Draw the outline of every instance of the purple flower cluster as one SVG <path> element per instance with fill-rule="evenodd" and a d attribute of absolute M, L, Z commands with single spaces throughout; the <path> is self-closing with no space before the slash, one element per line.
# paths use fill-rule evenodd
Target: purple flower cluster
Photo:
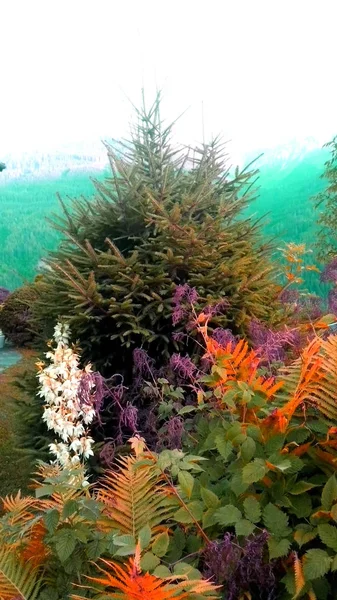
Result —
<path fill-rule="evenodd" d="M 174 416 L 169 419 L 167 426 L 167 438 L 168 446 L 171 450 L 176 449 L 180 449 L 182 446 L 182 437 L 184 430 L 184 422 L 182 418 L 178 416 Z"/>
<path fill-rule="evenodd" d="M 187 284 L 182 285 L 178 285 L 175 290 L 173 298 L 173 310 L 172 317 L 173 325 L 175 325 L 182 321 L 184 318 L 188 316 L 192 305 L 196 303 L 198 299 L 198 293 L 196 289 L 191 287 Z"/>
<path fill-rule="evenodd" d="M 333 288 L 333 289 L 329 291 L 328 298 L 328 303 L 329 311 L 334 314 L 337 315 L 337 288 Z"/>
<path fill-rule="evenodd" d="M 184 356 L 184 357 L 177 353 L 174 353 L 171 357 L 169 363 L 170 368 L 182 379 L 187 380 L 194 380 L 197 370 L 197 368 L 188 355 Z"/>
<path fill-rule="evenodd" d="M 286 350 L 291 347 L 298 348 L 300 343 L 300 335 L 298 330 L 273 331 L 267 328 L 264 324 L 257 320 L 252 320 L 249 326 L 249 331 L 252 344 L 258 356 L 269 364 L 271 363 L 285 360 Z"/>
<path fill-rule="evenodd" d="M 247 540 L 244 546 L 240 547 L 234 537 L 230 533 L 226 533 L 222 541 L 210 542 L 204 553 L 204 576 L 225 587 L 227 600 L 239 600 L 243 592 L 250 592 L 253 598 L 257 597 L 261 600 L 271 600 L 275 597 L 276 579 L 274 571 L 276 563 L 265 560 L 268 536 L 266 531 Z"/>
<path fill-rule="evenodd" d="M 234 349 L 237 344 L 237 341 L 235 337 L 232 332 L 228 329 L 221 328 L 219 327 L 214 330 L 212 334 L 212 339 L 213 339 L 219 344 L 224 347 L 226 347 L 230 342 L 232 345 L 232 350 Z"/>
<path fill-rule="evenodd" d="M 321 281 L 325 283 L 328 282 L 332 282 L 336 284 L 337 284 L 337 256 L 336 256 L 327 264 L 322 272 L 320 277 Z"/>

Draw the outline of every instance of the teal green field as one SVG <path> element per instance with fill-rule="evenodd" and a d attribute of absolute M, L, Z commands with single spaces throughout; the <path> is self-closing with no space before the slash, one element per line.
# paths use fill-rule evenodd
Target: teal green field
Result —
<path fill-rule="evenodd" d="M 64 200 L 82 195 L 89 197 L 95 192 L 90 178 L 98 176 L 88 171 L 74 174 L 68 173 L 54 179 L 48 178 L 0 182 L 1 217 L 0 222 L 0 285 L 13 290 L 25 281 L 33 279 L 37 272 L 39 260 L 50 250 L 56 247 L 59 237 L 48 221 L 52 214 L 61 211 L 56 194 L 59 193 Z M 323 188 L 324 183 L 320 177 L 322 173 L 326 154 L 322 149 L 306 153 L 301 159 L 288 160 L 285 164 L 275 161 L 269 164 L 267 160 L 257 161 L 256 166 L 261 168 L 257 191 L 258 197 L 251 205 L 249 212 L 265 220 L 264 230 L 267 236 L 275 238 L 276 247 L 281 241 L 300 243 L 306 243 L 308 248 L 313 248 L 317 229 L 316 221 L 317 215 L 310 198 Z M 316 273 L 307 273 L 305 282 L 312 292 L 324 293 L 324 288 L 319 283 L 319 278 Z M 98 178 L 104 177 L 102 172 Z"/>

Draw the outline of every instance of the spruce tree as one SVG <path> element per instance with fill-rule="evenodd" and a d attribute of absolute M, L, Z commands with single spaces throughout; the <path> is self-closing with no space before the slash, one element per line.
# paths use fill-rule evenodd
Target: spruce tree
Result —
<path fill-rule="evenodd" d="M 186 342 L 172 335 L 185 327 L 186 323 L 172 324 L 173 299 L 177 286 L 188 285 L 198 293 L 198 309 L 225 302 L 226 308 L 213 318 L 214 326 L 230 327 L 234 334 L 247 333 L 251 318 L 274 324 L 280 318 L 275 266 L 271 263 L 271 245 L 263 239 L 260 222 L 241 214 L 254 197 L 253 186 L 257 172 L 248 168 L 231 173 L 226 147 L 217 139 L 192 151 L 187 148 L 175 149 L 171 143 L 172 125 L 164 126 L 160 116 L 160 101 L 159 96 L 151 108 L 137 111 L 137 121 L 129 141 L 115 147 L 112 143 L 106 145 L 112 173 L 103 183 L 95 180 L 96 194 L 93 200 L 82 198 L 73 201 L 70 210 L 63 202 L 63 216 L 53 218 L 53 225 L 62 233 L 62 241 L 57 251 L 49 255 L 40 286 L 40 296 L 32 309 L 38 322 L 53 324 L 60 318 L 68 319 L 75 337 L 80 341 L 83 357 L 106 375 L 118 372 L 130 374 L 132 366 L 132 351 L 137 347 L 143 347 L 156 359 L 174 350 L 186 351 Z M 193 353 L 196 348 L 189 340 L 188 349 Z"/>

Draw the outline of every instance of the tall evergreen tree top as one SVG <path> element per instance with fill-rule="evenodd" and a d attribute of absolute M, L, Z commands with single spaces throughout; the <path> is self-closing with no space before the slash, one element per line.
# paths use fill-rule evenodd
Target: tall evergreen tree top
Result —
<path fill-rule="evenodd" d="M 216 324 L 230 327 L 235 333 L 246 332 L 251 317 L 271 321 L 277 319 L 275 271 L 270 259 L 271 248 L 262 237 L 259 223 L 241 213 L 254 197 L 253 186 L 257 173 L 249 167 L 231 174 L 229 161 L 225 146 L 217 139 L 194 149 L 173 147 L 171 141 L 172 125 L 165 126 L 160 117 L 160 97 L 149 110 L 144 107 L 137 111 L 137 121 L 129 141 L 121 145 L 106 144 L 112 174 L 103 182 L 95 181 L 96 195 L 93 200 L 81 198 L 74 201 L 70 209 L 63 204 L 64 216 L 54 219 L 54 226 L 61 231 L 63 238 L 58 250 L 49 256 L 44 274 L 43 295 L 34 310 L 38 319 L 55 321 L 59 316 L 69 318 L 73 330 L 81 342 L 85 356 L 99 366 L 102 361 L 109 368 L 120 366 L 121 348 L 145 347 L 157 355 L 179 345 L 172 341 L 172 316 L 173 298 L 177 286 L 186 284 L 195 288 L 199 296 L 199 307 L 224 301 L 230 306 L 222 316 L 216 318 Z"/>

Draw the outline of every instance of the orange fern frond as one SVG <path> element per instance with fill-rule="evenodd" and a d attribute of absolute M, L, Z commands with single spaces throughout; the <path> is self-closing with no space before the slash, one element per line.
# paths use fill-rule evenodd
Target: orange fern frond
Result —
<path fill-rule="evenodd" d="M 50 554 L 50 550 L 44 542 L 44 538 L 47 532 L 45 525 L 40 521 L 33 525 L 33 526 L 30 530 L 28 539 L 24 544 L 23 550 L 20 554 L 21 558 L 25 563 L 30 562 L 34 568 L 35 567 L 42 565 Z"/>
<path fill-rule="evenodd" d="M 337 335 L 331 335 L 325 340 L 317 337 L 310 343 L 304 351 L 301 357 L 288 367 L 282 369 L 280 372 L 285 382 L 282 395 L 285 402 L 282 408 L 283 413 L 290 417 L 301 403 L 306 403 L 313 406 L 325 416 L 332 420 L 337 420 Z M 284 397 L 287 393 L 288 398 Z"/>
<path fill-rule="evenodd" d="M 305 580 L 303 572 L 303 567 L 301 561 L 298 557 L 297 553 L 295 553 L 294 556 L 294 564 L 295 586 L 295 597 L 299 596 L 300 593 L 303 589 L 305 585 Z"/>
<path fill-rule="evenodd" d="M 218 598 L 216 592 L 218 588 L 208 581 L 204 580 L 190 581 L 183 577 L 174 576 L 162 579 L 148 573 L 142 574 L 140 567 L 140 556 L 139 551 L 135 558 L 131 558 L 128 564 L 123 566 L 103 559 L 100 561 L 106 568 L 98 567 L 103 576 L 97 577 L 87 577 L 88 580 L 98 585 L 104 589 L 104 597 L 119 600 L 186 600 L 193 594 L 197 594 L 201 595 L 209 600 L 214 600 Z M 72 596 L 73 600 L 83 600 L 83 596 Z"/>

